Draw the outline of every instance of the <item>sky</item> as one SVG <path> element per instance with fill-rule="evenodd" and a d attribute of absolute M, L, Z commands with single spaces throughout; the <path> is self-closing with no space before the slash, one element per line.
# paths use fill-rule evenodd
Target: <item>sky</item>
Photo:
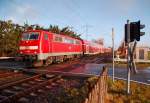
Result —
<path fill-rule="evenodd" d="M 139 45 L 144 46 L 149 46 L 150 48 L 150 42 L 149 44 L 150 38 L 150 0 L 0 0 L 0 20 L 11 20 L 15 23 L 22 25 L 26 22 L 30 24 L 38 24 L 45 27 L 45 28 L 49 27 L 50 24 L 54 25 L 58 25 L 61 28 L 68 26 L 73 30 L 79 34 L 81 34 L 82 39 L 87 39 L 89 40 L 102 38 L 104 39 L 104 43 L 106 47 L 110 47 L 112 44 L 112 37 L 111 33 L 113 27 L 114 28 L 115 40 L 115 48 L 117 48 L 121 43 L 124 39 L 124 26 L 128 19 L 130 22 L 134 22 L 140 20 L 142 24 L 145 24 L 145 28 L 141 31 L 145 31 L 145 35 L 141 37 L 141 41 L 138 42 Z"/>

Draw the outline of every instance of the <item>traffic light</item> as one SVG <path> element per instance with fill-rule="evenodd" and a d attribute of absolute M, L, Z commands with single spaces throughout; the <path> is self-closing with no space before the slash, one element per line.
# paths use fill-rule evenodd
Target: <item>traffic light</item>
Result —
<path fill-rule="evenodd" d="M 136 25 L 135 23 L 137 30 L 137 34 L 136 32 L 135 39 L 138 41 L 140 41 L 140 36 L 142 36 L 146 33 L 145 32 L 141 32 L 140 29 L 142 29 L 146 26 L 145 25 L 141 25 L 139 20 L 137 23 L 136 21 Z"/>
<path fill-rule="evenodd" d="M 135 25 L 131 23 L 130 26 L 130 42 L 133 42 L 135 39 L 135 35 L 134 37 L 135 32 L 134 27 Z M 127 36 L 127 28 L 128 24 L 125 24 L 125 41 L 127 42 L 128 37 Z"/>
<path fill-rule="evenodd" d="M 140 36 L 142 36 L 146 33 L 145 32 L 141 32 L 140 29 L 142 29 L 146 26 L 145 25 L 141 25 L 140 22 L 140 21 L 136 22 L 131 22 L 130 25 L 130 42 L 133 42 L 135 40 L 140 41 Z M 125 42 L 127 42 L 127 24 L 125 24 Z"/>

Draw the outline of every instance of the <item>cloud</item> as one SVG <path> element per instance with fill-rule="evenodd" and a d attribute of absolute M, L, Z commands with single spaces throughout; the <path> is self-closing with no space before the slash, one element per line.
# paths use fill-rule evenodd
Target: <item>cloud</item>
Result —
<path fill-rule="evenodd" d="M 7 19 L 13 20 L 13 22 L 21 24 L 25 24 L 23 23 L 27 20 L 31 21 L 39 18 L 37 17 L 39 16 L 38 13 L 37 9 L 36 9 L 30 4 L 20 4 L 20 5 L 16 3 L 12 3 L 11 10 L 12 11 L 6 11 L 9 12 L 9 16 L 8 14 Z"/>
<path fill-rule="evenodd" d="M 32 7 L 34 6 L 32 6 L 28 4 L 29 5 L 18 6 L 16 7 L 16 11 L 18 14 L 24 16 L 22 17 L 27 17 L 31 19 L 38 17 L 37 16 L 37 11 Z"/>

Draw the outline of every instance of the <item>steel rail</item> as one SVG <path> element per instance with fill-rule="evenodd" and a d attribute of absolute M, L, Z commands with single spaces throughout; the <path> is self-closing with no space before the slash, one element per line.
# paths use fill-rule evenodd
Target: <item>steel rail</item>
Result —
<path fill-rule="evenodd" d="M 14 101 L 22 97 L 26 96 L 30 93 L 32 93 L 38 90 L 39 89 L 44 87 L 45 85 L 45 88 L 47 84 L 48 85 L 53 82 L 58 80 L 61 78 L 58 76 L 53 76 L 55 77 L 51 77 L 51 78 L 40 83 L 33 86 L 30 87 L 32 88 L 23 89 L 25 90 L 20 91 L 17 93 L 13 95 L 6 97 L 0 101 L 0 103 L 7 103 L 5 102 L 10 103 L 16 102 Z"/>
<path fill-rule="evenodd" d="M 17 81 L 13 82 L 0 86 L 0 91 L 5 88 L 10 87 L 8 86 L 13 86 L 18 84 L 21 83 L 34 79 L 41 77 L 43 74 L 40 74 L 27 78 Z"/>

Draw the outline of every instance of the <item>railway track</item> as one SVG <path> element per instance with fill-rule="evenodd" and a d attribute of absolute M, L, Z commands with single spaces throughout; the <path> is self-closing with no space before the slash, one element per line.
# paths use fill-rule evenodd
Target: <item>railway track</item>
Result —
<path fill-rule="evenodd" d="M 16 71 L 18 72 L 14 71 L 16 72 L 12 71 L 8 70 L 10 71 L 6 70 L 1 70 L 0 73 L 0 86 L 4 85 L 5 84 L 19 80 L 24 79 L 30 76 L 22 73 L 23 72 L 21 72 Z"/>
<path fill-rule="evenodd" d="M 42 91 L 42 88 L 46 88 L 50 86 L 47 85 L 51 85 L 52 82 L 55 82 L 60 79 L 60 76 L 54 76 L 54 75 L 48 78 L 48 79 L 43 77 L 43 74 L 40 74 L 27 78 L 17 81 L 13 82 L 0 86 L 0 103 L 17 103 L 17 101 L 22 101 L 22 97 L 23 98 L 27 96 L 28 95 L 33 96 L 37 95 L 35 94 Z M 23 99 L 23 100 L 27 100 L 28 99 Z"/>
<path fill-rule="evenodd" d="M 0 79 L 2 78 L 11 77 L 9 76 L 19 75 L 21 73 L 15 72 L 8 72 L 4 73 L 1 73 L 0 75 Z"/>
<path fill-rule="evenodd" d="M 0 78 L 1 76 L 1 75 L 6 74 L 10 73 L 9 72 L 8 70 L 1 70 L 0 68 Z"/>
<path fill-rule="evenodd" d="M 0 78 L 0 85 L 2 85 L 16 81 L 27 78 L 28 77 L 30 76 L 24 75 L 20 73 L 20 74 L 11 75 L 3 78 Z"/>
<path fill-rule="evenodd" d="M 52 77 L 48 79 L 43 77 L 43 75 L 41 74 L 30 77 L 22 78 L 22 74 L 18 73 L 7 73 L 1 74 L 1 70 L 0 72 L 0 77 L 3 77 L 1 78 L 0 79 L 0 103 L 29 103 L 33 98 L 38 96 L 42 94 L 42 93 L 46 93 L 51 87 L 52 83 L 53 84 L 59 80 L 61 79 L 57 76 L 52 76 Z M 100 61 L 99 58 L 94 59 L 93 55 L 91 58 L 87 57 L 64 63 L 59 64 L 55 64 L 47 67 L 43 67 L 44 71 L 45 69 L 49 70 L 47 72 L 53 71 L 54 70 L 58 70 L 67 72 L 72 70 L 80 66 L 79 63 L 80 61 L 80 64 L 88 63 L 93 62 L 98 62 Z M 1 79 L 6 80 L 8 80 L 10 78 L 15 78 L 13 77 L 21 78 L 20 80 L 16 80 L 8 82 L 5 81 L 4 84 L 1 85 Z M 38 70 L 38 69 L 42 70 L 42 68 L 37 68 L 34 70 Z"/>

